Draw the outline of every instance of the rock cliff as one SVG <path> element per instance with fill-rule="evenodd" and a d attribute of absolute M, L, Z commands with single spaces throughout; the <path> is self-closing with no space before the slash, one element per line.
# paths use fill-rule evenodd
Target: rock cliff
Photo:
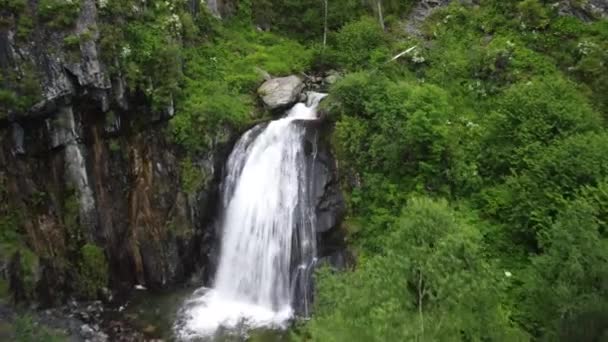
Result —
<path fill-rule="evenodd" d="M 0 284 L 10 288 L 14 300 L 36 301 L 44 305 L 58 304 L 71 296 L 92 297 L 107 294 L 106 287 L 120 291 L 130 289 L 137 284 L 150 288 L 159 288 L 193 279 L 208 281 L 212 274 L 217 232 L 212 228 L 223 165 L 239 132 L 227 128 L 217 134 L 204 150 L 188 151 L 172 140 L 168 130 L 169 121 L 176 113 L 171 95 L 160 106 L 152 102 L 146 92 L 129 84 L 129 78 L 115 65 L 117 57 L 101 58 L 109 51 L 104 43 L 109 37 L 100 28 L 107 24 L 100 14 L 104 1 L 82 0 L 71 22 L 57 22 L 58 16 L 46 18 L 24 2 L 0 11 L 4 25 L 0 27 L 0 66 L 2 70 L 2 100 L 0 104 L 0 203 Z M 338 195 L 324 196 L 326 189 L 336 192 L 335 169 L 328 145 L 323 145 L 313 167 L 323 168 L 317 191 L 323 233 L 338 226 L 343 205 Z M 208 3 L 212 12 L 219 16 L 230 14 L 234 7 L 227 1 Z M 37 13 L 31 26 L 24 34 L 24 17 L 28 14 Z M 200 11 L 199 3 L 189 2 L 192 13 Z"/>

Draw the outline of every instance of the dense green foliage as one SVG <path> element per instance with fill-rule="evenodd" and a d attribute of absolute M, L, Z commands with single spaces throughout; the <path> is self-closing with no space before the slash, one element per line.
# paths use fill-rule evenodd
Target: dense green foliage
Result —
<path fill-rule="evenodd" d="M 406 37 L 390 29 L 383 33 L 371 18 L 356 19 L 333 33 L 323 57 L 326 64 L 343 70 L 347 75 L 330 89 L 330 96 L 323 105 L 335 122 L 333 139 L 349 204 L 346 226 L 359 260 L 354 269 L 343 274 L 324 269 L 318 276 L 317 311 L 312 320 L 299 328 L 298 339 L 319 341 L 454 340 L 478 341 L 563 340 L 591 341 L 607 337 L 608 308 L 608 223 L 606 215 L 608 167 L 608 141 L 605 120 L 606 49 L 599 51 L 608 41 L 605 19 L 586 24 L 575 18 L 557 15 L 555 8 L 535 0 L 517 1 L 488 1 L 474 8 L 455 3 L 434 13 L 422 26 L 423 37 Z M 388 62 L 393 55 L 416 43 L 418 47 L 395 61 Z"/>
<path fill-rule="evenodd" d="M 309 326 L 310 339 L 321 341 L 363 341 L 412 340 L 435 341 L 458 340 L 485 340 L 508 341 L 523 340 L 526 335 L 511 323 L 503 302 L 509 279 L 496 270 L 496 266 L 483 255 L 480 231 L 461 217 L 443 201 L 415 197 L 409 200 L 402 213 L 394 223 L 383 253 L 378 253 L 363 260 L 357 271 L 336 277 L 325 271 L 321 275 L 318 302 L 319 310 Z"/>

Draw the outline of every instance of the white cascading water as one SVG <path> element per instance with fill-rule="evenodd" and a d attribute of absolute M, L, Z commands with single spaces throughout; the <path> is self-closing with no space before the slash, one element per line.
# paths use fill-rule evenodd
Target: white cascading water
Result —
<path fill-rule="evenodd" d="M 222 185 L 222 239 L 219 263 L 213 287 L 198 290 L 184 306 L 176 327 L 176 335 L 181 341 L 213 336 L 219 328 L 233 329 L 242 326 L 249 328 L 266 327 L 283 327 L 294 314 L 293 305 L 296 296 L 303 297 L 305 312 L 309 294 L 308 280 L 315 260 L 314 210 L 308 202 L 308 176 L 305 169 L 304 140 L 305 129 L 294 120 L 312 120 L 317 118 L 316 109 L 324 94 L 309 92 L 307 104 L 298 103 L 282 118 L 271 122 L 265 127 L 257 126 L 245 133 L 236 144 L 228 160 L 225 179 Z"/>

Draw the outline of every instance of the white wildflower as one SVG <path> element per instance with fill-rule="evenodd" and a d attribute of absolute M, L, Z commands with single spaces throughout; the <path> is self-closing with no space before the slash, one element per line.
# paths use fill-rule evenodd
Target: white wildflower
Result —
<path fill-rule="evenodd" d="M 507 278 L 512 277 L 512 273 L 508 271 L 504 271 L 504 273 Z"/>
<path fill-rule="evenodd" d="M 587 41 L 583 41 L 578 44 L 578 46 L 579 52 L 583 55 L 587 55 L 597 49 L 597 45 L 595 43 Z"/>
<path fill-rule="evenodd" d="M 417 64 L 423 63 L 425 62 L 425 58 L 418 53 L 418 51 L 416 51 L 412 57 L 411 59 L 412 61 L 413 62 Z"/>
<path fill-rule="evenodd" d="M 179 35 L 180 32 L 182 28 L 182 24 L 179 15 L 175 14 L 173 14 L 168 17 L 164 21 L 167 28 L 176 34 Z"/>
<path fill-rule="evenodd" d="M 132 51 L 129 45 L 128 44 L 124 46 L 123 47 L 121 53 L 121 57 L 124 58 L 126 58 L 130 56 Z"/>

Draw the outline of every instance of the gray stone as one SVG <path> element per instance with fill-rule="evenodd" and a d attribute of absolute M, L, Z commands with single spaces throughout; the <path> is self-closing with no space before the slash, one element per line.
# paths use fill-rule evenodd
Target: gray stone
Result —
<path fill-rule="evenodd" d="M 51 149 L 66 145 L 75 142 L 78 136 L 73 112 L 71 106 L 62 106 L 54 117 L 48 118 L 45 122 L 50 140 L 49 147 Z"/>
<path fill-rule="evenodd" d="M 421 36 L 420 27 L 425 20 L 435 9 L 448 5 L 452 0 L 420 0 L 414 7 L 411 11 L 408 17 L 407 24 L 404 30 L 409 34 L 415 36 Z M 465 0 L 460 0 L 461 3 L 467 4 L 471 1 Z"/>
<path fill-rule="evenodd" d="M 582 2 L 583 3 L 563 0 L 555 4 L 557 7 L 560 15 L 572 15 L 583 21 L 591 21 L 597 19 L 608 17 L 608 1 L 604 0 L 590 0 Z"/>
<path fill-rule="evenodd" d="M 330 74 L 323 79 L 323 83 L 329 85 L 331 85 L 337 82 L 339 78 L 339 75 L 335 74 Z"/>
<path fill-rule="evenodd" d="M 12 123 L 12 127 L 13 149 L 13 153 L 17 155 L 24 155 L 26 152 L 24 146 L 24 131 L 21 125 L 15 122 L 16 123 Z"/>
<path fill-rule="evenodd" d="M 290 105 L 294 104 L 299 98 L 300 94 L 304 88 L 304 82 L 298 77 L 294 75 L 291 76 L 271 79 L 263 83 L 258 92 L 267 108 L 271 110 L 288 107 Z"/>
<path fill-rule="evenodd" d="M 89 338 L 93 336 L 95 332 L 94 331 L 88 324 L 85 324 L 80 327 L 80 332 L 81 336 L 85 338 Z"/>

